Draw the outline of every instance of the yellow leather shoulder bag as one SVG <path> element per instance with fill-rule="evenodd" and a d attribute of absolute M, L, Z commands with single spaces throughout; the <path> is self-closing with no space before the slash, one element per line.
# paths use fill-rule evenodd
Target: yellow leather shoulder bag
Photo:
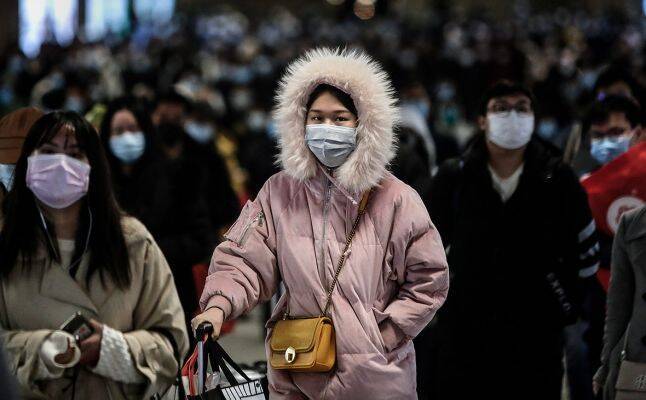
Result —
<path fill-rule="evenodd" d="M 328 290 L 325 306 L 321 315 L 317 317 L 305 318 L 289 318 L 288 312 L 274 326 L 270 340 L 270 365 L 276 370 L 287 370 L 295 372 L 328 372 L 334 367 L 336 359 L 336 353 L 335 330 L 331 319 L 326 315 L 331 302 L 332 293 L 337 283 L 339 275 L 347 257 L 351 243 L 355 235 L 358 224 L 367 207 L 370 191 L 363 195 L 360 205 L 358 214 L 353 224 L 351 231 L 346 240 L 346 245 L 338 263 L 334 278 Z"/>

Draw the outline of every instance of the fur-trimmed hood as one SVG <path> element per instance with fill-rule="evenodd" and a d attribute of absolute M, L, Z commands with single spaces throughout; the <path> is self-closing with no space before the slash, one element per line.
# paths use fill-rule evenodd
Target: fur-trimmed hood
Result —
<path fill-rule="evenodd" d="M 387 74 L 382 69 L 371 57 L 361 51 L 319 48 L 308 52 L 288 66 L 285 74 L 279 84 L 276 97 L 277 104 L 273 115 L 279 135 L 280 163 L 287 174 L 300 181 L 305 181 L 315 176 L 318 168 L 318 161 L 308 148 L 305 139 L 306 104 L 312 91 L 321 84 L 329 84 L 349 94 L 358 111 L 357 147 L 344 164 L 337 168 L 334 175 L 338 183 L 350 192 L 360 193 L 378 185 L 386 172 L 387 165 L 395 155 L 396 141 L 393 130 L 398 120 L 397 100 Z"/>

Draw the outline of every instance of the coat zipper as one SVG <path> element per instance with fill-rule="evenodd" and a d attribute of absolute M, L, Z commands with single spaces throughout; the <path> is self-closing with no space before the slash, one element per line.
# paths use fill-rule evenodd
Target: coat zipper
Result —
<path fill-rule="evenodd" d="M 322 268 L 322 273 L 321 277 L 324 290 L 328 291 L 327 290 L 327 276 L 325 268 L 325 252 L 326 246 L 327 224 L 328 214 L 329 210 L 329 206 L 331 195 L 331 189 L 332 183 L 328 178 L 327 183 L 326 192 L 325 196 L 323 214 L 323 228 L 320 255 L 321 253 L 321 258 L 319 266 Z"/>
<path fill-rule="evenodd" d="M 264 212 L 260 211 L 254 219 L 247 224 L 244 230 L 240 240 L 238 244 L 239 246 L 243 246 L 246 241 L 249 232 L 252 225 L 253 225 L 258 222 L 258 226 L 262 227 L 263 225 L 264 216 Z"/>

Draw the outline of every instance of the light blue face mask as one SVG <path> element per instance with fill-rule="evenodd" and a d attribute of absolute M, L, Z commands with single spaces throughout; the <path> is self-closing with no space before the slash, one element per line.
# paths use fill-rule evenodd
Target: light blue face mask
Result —
<path fill-rule="evenodd" d="M 540 121 L 537 128 L 537 134 L 544 139 L 551 140 L 556 137 L 559 132 L 559 128 L 557 122 L 552 118 L 545 118 Z"/>
<path fill-rule="evenodd" d="M 15 165 L 11 164 L 0 164 L 0 184 L 2 184 L 7 191 L 11 190 L 13 182 L 13 177 L 15 169 Z"/>
<path fill-rule="evenodd" d="M 201 144 L 205 144 L 212 140 L 215 134 L 215 132 L 212 126 L 208 124 L 201 123 L 190 121 L 185 123 L 184 128 L 186 132 L 192 139 Z"/>
<path fill-rule="evenodd" d="M 630 144 L 631 136 L 627 135 L 622 135 L 615 137 L 607 137 L 599 139 L 593 139 L 591 142 L 590 152 L 592 157 L 600 163 L 604 165 L 612 161 L 629 150 Z"/>
<path fill-rule="evenodd" d="M 127 165 L 134 163 L 142 156 L 145 150 L 145 138 L 142 132 L 124 132 L 123 134 L 111 137 L 109 142 L 112 153 L 122 162 Z"/>
<path fill-rule="evenodd" d="M 431 109 L 430 108 L 430 104 L 426 101 L 419 99 L 421 100 L 409 100 L 404 102 L 404 106 L 409 106 L 418 111 L 426 121 L 427 120 L 429 119 Z"/>
<path fill-rule="evenodd" d="M 71 96 L 66 99 L 66 100 L 63 107 L 64 110 L 72 111 L 81 114 L 84 110 L 85 109 L 85 105 L 82 99 L 82 98 L 75 96 Z"/>
<path fill-rule="evenodd" d="M 335 168 L 343 164 L 356 147 L 356 128 L 323 124 L 311 124 L 306 126 L 306 132 L 305 139 L 308 146 L 312 152 L 323 165 L 331 168 Z"/>

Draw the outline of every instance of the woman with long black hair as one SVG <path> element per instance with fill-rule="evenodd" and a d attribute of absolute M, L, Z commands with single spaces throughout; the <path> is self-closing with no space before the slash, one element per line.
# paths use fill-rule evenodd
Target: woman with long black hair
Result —
<path fill-rule="evenodd" d="M 115 200 L 107 161 L 98 135 L 92 126 L 73 112 L 52 112 L 40 118 L 29 131 L 16 167 L 13 188 L 6 200 L 6 212 L 0 233 L 0 342 L 7 352 L 11 371 L 18 379 L 24 398 L 77 398 L 108 399 L 147 398 L 166 389 L 172 382 L 178 367 L 176 353 L 183 354 L 188 345 L 180 304 L 170 270 L 161 252 L 149 233 L 136 219 L 123 215 Z M 61 329 L 62 324 L 78 311 L 89 320 L 91 335 L 82 340 Z"/>

